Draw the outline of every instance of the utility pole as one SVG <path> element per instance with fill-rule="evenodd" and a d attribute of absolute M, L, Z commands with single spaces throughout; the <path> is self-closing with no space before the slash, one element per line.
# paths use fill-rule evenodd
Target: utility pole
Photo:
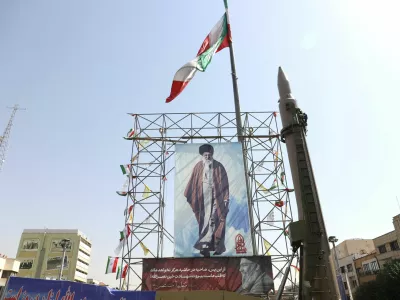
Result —
<path fill-rule="evenodd" d="M 70 239 L 64 239 L 60 241 L 60 245 L 62 246 L 63 250 L 63 254 L 61 264 L 59 276 L 58 280 L 61 280 L 64 267 L 64 262 L 66 254 L 66 249 L 67 247 L 70 243 Z"/>
<path fill-rule="evenodd" d="M 13 106 L 15 107 L 8 107 L 8 108 L 13 110 L 7 126 L 2 136 L 0 136 L 0 172 L 1 172 L 3 164 L 5 160 L 6 153 L 8 149 L 8 143 L 11 130 L 13 124 L 13 120 L 18 109 L 19 110 L 26 110 L 23 108 L 19 108 L 18 104 Z"/>
<path fill-rule="evenodd" d="M 336 245 L 335 243 L 339 240 L 334 236 L 329 236 L 328 240 L 333 246 L 334 258 L 335 262 L 336 276 L 338 286 L 341 299 L 346 299 L 346 295 L 343 281 L 342 276 L 340 272 L 340 267 L 338 258 L 336 250 Z"/>

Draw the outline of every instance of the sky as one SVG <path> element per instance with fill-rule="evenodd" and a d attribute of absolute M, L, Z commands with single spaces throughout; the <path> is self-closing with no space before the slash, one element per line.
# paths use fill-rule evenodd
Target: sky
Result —
<path fill-rule="evenodd" d="M 6 107 L 16 103 L 27 109 L 17 113 L 11 134 L 7 156 L 0 177 L 0 253 L 15 257 L 22 230 L 26 228 L 78 228 L 92 240 L 93 248 L 89 276 L 112 284 L 114 276 L 104 275 L 106 257 L 113 254 L 121 221 L 121 199 L 114 192 L 124 183 L 118 166 L 130 158 L 130 145 L 121 138 L 133 124 L 126 112 L 139 113 L 234 111 L 228 49 L 217 54 L 205 73 L 198 73 L 182 94 L 170 104 L 165 103 L 175 71 L 194 57 L 205 36 L 224 13 L 223 1 L 204 0 L 200 3 L 186 0 L 152 1 L 107 1 L 103 0 L 37 1 L 3 0 L 0 4 L 0 130 L 6 127 L 10 114 Z M 277 69 L 281 65 L 290 79 L 293 94 L 302 110 L 308 114 L 308 144 L 328 233 L 342 240 L 353 238 L 372 238 L 393 230 L 392 217 L 400 213 L 397 201 L 400 143 L 397 131 L 400 106 L 397 90 L 400 85 L 400 24 L 397 15 L 400 5 L 397 0 L 328 0 L 279 1 L 263 0 L 230 0 L 231 23 L 242 111 L 278 111 Z"/>

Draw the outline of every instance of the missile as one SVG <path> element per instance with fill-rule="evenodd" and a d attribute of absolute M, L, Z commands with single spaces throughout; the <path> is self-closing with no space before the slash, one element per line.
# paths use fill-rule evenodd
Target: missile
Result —
<path fill-rule="evenodd" d="M 293 247 L 301 247 L 300 255 L 301 263 L 301 277 L 300 290 L 302 295 L 302 299 L 328 300 L 335 299 L 337 292 L 329 259 L 330 253 L 326 229 L 318 195 L 316 183 L 312 167 L 306 139 L 307 115 L 299 109 L 296 101 L 292 95 L 289 80 L 281 67 L 279 67 L 277 84 L 280 98 L 279 101 L 279 108 L 282 124 L 281 139 L 286 145 L 295 193 L 298 211 L 298 217 L 299 221 L 290 223 L 289 230 L 291 241 Z"/>
<path fill-rule="evenodd" d="M 281 99 L 284 99 L 288 97 L 291 97 L 291 90 L 289 81 L 286 75 L 282 69 L 283 68 L 279 67 L 278 72 L 278 88 L 279 94 Z"/>
<path fill-rule="evenodd" d="M 278 72 L 277 82 L 280 99 L 279 100 L 279 107 L 283 129 L 287 128 L 296 124 L 295 116 L 297 107 L 297 101 L 293 98 L 288 78 L 285 73 L 281 67 L 279 67 Z M 299 220 L 303 220 L 303 208 L 300 200 L 301 196 L 300 181 L 299 181 L 297 160 L 296 156 L 297 154 L 295 150 L 296 146 L 294 143 L 294 134 L 288 134 L 283 136 L 287 147 L 288 156 L 291 170 L 295 193 L 297 201 L 298 214 Z"/>

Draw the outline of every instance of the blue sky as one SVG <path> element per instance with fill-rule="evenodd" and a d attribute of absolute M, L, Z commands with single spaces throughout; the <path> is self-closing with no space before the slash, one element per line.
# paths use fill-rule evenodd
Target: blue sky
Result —
<path fill-rule="evenodd" d="M 129 156 L 129 145 L 121 138 L 132 125 L 127 113 L 213 111 L 234 111 L 229 62 L 229 51 L 224 50 L 217 55 L 205 73 L 198 74 L 183 93 L 169 105 L 165 103 L 175 71 L 194 56 L 207 33 L 223 14 L 223 1 L 205 0 L 198 2 L 184 0 L 156 1 L 38 1 L 5 0 L 0 2 L 0 130 L 6 126 L 10 112 L 6 107 L 18 103 L 27 109 L 16 116 L 6 162 L 0 177 L 1 216 L 0 221 L 0 252 L 14 257 L 23 228 L 78 228 L 87 234 L 93 242 L 93 260 L 89 276 L 108 282 L 113 280 L 103 274 L 107 256 L 113 254 L 121 222 L 119 197 L 114 194 L 122 183 L 119 167 Z M 281 64 L 289 77 L 294 94 L 300 106 L 309 116 L 308 142 L 328 231 L 342 240 L 355 237 L 372 238 L 392 230 L 392 217 L 400 212 L 397 202 L 400 143 L 397 131 L 400 106 L 397 94 L 400 83 L 400 25 L 396 13 L 400 7 L 397 1 L 333 0 L 276 1 L 258 0 L 241 1 L 231 0 L 230 7 L 242 111 L 277 110 L 278 92 L 276 86 L 277 69 Z"/>

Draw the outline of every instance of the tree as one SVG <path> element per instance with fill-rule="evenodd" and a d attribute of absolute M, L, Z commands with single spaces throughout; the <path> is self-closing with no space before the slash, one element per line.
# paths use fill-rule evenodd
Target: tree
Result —
<path fill-rule="evenodd" d="M 400 291 L 400 260 L 394 260 L 389 263 L 385 264 L 384 268 L 380 270 L 375 281 L 371 281 L 364 284 L 360 285 L 355 294 L 355 300 L 388 300 L 399 299 Z"/>
<path fill-rule="evenodd" d="M 354 300 L 379 300 L 378 295 L 380 291 L 378 283 L 374 279 L 374 281 L 367 282 L 363 284 L 358 287 L 354 296 Z"/>

